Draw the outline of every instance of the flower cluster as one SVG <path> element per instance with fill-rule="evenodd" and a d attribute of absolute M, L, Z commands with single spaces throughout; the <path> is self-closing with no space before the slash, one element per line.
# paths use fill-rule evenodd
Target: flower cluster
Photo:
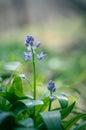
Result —
<path fill-rule="evenodd" d="M 52 93 L 56 91 L 56 88 L 54 82 L 51 80 L 50 80 L 47 87 L 50 92 L 51 96 L 50 94 L 50 98 L 51 102 L 54 98 L 52 94 Z"/>
<path fill-rule="evenodd" d="M 32 60 L 32 58 L 33 52 L 34 54 L 37 58 L 37 59 L 41 60 L 40 61 L 44 59 L 45 55 L 45 53 L 44 55 L 42 51 L 39 55 L 38 53 L 37 55 L 36 50 L 40 45 L 42 43 L 38 42 L 35 44 L 34 43 L 34 37 L 29 35 L 28 37 L 27 35 L 25 42 L 24 43 L 27 48 L 28 52 L 24 52 L 25 58 L 25 60 Z"/>
<path fill-rule="evenodd" d="M 26 40 L 25 41 L 25 45 L 28 46 L 33 46 L 34 38 L 33 36 L 27 36 Z"/>
<path fill-rule="evenodd" d="M 52 91 L 53 92 L 57 91 L 56 90 L 56 88 L 54 83 L 51 79 L 48 84 L 48 90 Z"/>

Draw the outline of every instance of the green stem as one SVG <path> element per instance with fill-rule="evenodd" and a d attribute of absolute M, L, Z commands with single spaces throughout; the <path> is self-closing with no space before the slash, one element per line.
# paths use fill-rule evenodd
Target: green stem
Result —
<path fill-rule="evenodd" d="M 48 111 L 52 110 L 51 109 L 51 99 L 50 101 Z"/>
<path fill-rule="evenodd" d="M 34 100 L 36 100 L 36 74 L 35 63 L 35 59 L 34 55 L 33 48 L 31 48 L 32 52 L 32 58 L 33 70 L 33 80 L 34 84 L 33 82 L 34 90 Z"/>
<path fill-rule="evenodd" d="M 36 100 L 36 73 L 35 60 L 33 49 L 34 48 L 31 48 L 32 52 L 32 58 L 33 70 L 33 82 L 34 90 L 34 94 L 33 97 L 34 95 L 34 100 Z M 36 122 L 35 111 L 35 105 L 34 107 L 34 114 L 33 112 L 34 118 L 33 116 L 34 120 L 34 124 Z"/>
<path fill-rule="evenodd" d="M 51 110 L 51 106 L 52 102 L 50 99 L 48 111 L 50 111 Z M 52 91 L 50 91 L 50 96 L 52 96 Z"/>

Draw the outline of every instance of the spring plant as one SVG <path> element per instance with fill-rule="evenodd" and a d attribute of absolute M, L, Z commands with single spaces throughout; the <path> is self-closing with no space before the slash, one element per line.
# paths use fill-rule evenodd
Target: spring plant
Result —
<path fill-rule="evenodd" d="M 33 36 L 27 36 L 25 41 L 24 43 L 27 50 L 28 51 L 24 52 L 25 60 L 32 63 L 33 73 L 33 80 L 32 84 L 29 80 L 28 85 L 28 86 L 31 90 L 32 88 L 32 94 L 26 95 L 26 94 L 23 89 L 26 86 L 23 86 L 22 81 L 22 79 L 27 80 L 26 76 L 24 74 L 20 74 L 17 76 L 11 76 L 9 83 L 4 87 L 0 87 L 0 130 L 85 130 L 86 122 L 86 113 L 77 112 L 77 110 L 73 108 L 75 108 L 75 101 L 71 102 L 66 94 L 60 91 L 59 93 L 58 90 L 58 86 L 56 86 L 54 81 L 50 80 L 50 82 L 49 80 L 46 86 L 46 93 L 44 93 L 40 96 L 38 97 L 37 89 L 37 85 L 36 80 L 37 82 L 36 65 L 36 60 L 40 60 L 38 61 L 40 62 L 45 59 L 46 56 L 47 55 L 42 52 L 39 53 L 38 50 L 40 47 L 41 43 L 39 42 L 38 42 L 35 44 Z"/>

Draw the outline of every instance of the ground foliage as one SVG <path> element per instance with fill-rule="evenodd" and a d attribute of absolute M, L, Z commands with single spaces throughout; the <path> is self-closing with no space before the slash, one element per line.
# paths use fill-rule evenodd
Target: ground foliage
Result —
<path fill-rule="evenodd" d="M 46 54 L 47 52 L 47 58 L 49 54 L 49 56 L 44 63 L 42 62 L 43 63 L 38 63 L 38 68 L 37 72 L 39 73 L 37 80 L 38 84 L 40 84 L 40 82 L 45 81 L 45 83 L 42 83 L 44 88 L 44 92 L 41 92 L 37 85 L 37 97 L 35 100 L 34 97 L 33 90 L 30 85 L 29 83 L 26 85 L 23 80 L 18 74 L 19 72 L 15 73 L 15 70 L 8 71 L 4 71 L 4 64 L 8 64 L 6 62 L 2 63 L 1 61 L 1 67 L 0 65 L 1 70 L 0 81 L 0 130 L 52 130 L 85 130 L 86 126 L 86 111 L 80 108 L 80 106 L 77 106 L 77 100 L 73 94 L 74 92 L 76 95 L 76 92 L 83 101 L 84 99 L 79 88 L 76 88 L 83 84 L 85 87 L 85 71 L 86 73 L 85 66 L 85 62 L 84 60 L 86 56 L 82 51 L 77 52 L 75 56 L 73 58 L 67 57 L 67 59 L 64 59 L 63 57 L 56 54 L 51 56 L 51 53 L 50 53 L 45 50 Z M 56 82 L 56 91 L 53 95 L 53 100 L 50 100 L 50 92 L 47 88 L 48 84 L 47 82 L 51 79 Z M 56 66 L 56 70 L 54 68 L 52 64 L 50 65 L 51 61 L 54 61 L 57 65 L 57 62 L 61 64 L 61 66 Z M 60 60 L 56 59 L 56 55 L 58 55 L 58 56 Z M 32 72 L 32 71 L 31 67 L 27 70 Z M 51 105 L 51 109 L 49 109 L 50 102 L 52 103 Z M 70 90 L 67 92 L 65 92 L 65 89 Z M 12 58 L 11 53 L 11 51 L 9 57 Z M 48 73 L 49 68 L 52 71 Z M 58 74 L 57 75 L 55 71 L 58 70 Z M 15 59 L 19 58 L 14 56 L 15 58 L 13 59 Z M 41 64 L 41 68 L 39 68 L 40 64 Z M 70 95 L 71 90 L 73 93 L 71 94 Z M 27 65 L 24 67 L 28 68 Z M 28 63 L 30 67 L 30 65 L 32 64 Z M 42 74 L 46 76 L 41 76 Z M 6 50 L 6 52 L 10 50 Z M 42 79 L 42 81 L 38 80 Z M 31 88 L 32 90 L 30 93 Z M 0 52 L 3 53 L 3 51 Z M 46 69 L 46 71 L 43 70 Z M 21 53 L 22 55 L 22 50 Z M 71 65 L 68 64 L 70 63 Z"/>

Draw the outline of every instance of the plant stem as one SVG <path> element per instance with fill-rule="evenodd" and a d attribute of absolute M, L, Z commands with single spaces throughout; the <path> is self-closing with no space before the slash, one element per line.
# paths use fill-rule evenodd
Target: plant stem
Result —
<path fill-rule="evenodd" d="M 51 109 L 51 99 L 50 101 L 48 111 L 52 110 Z"/>
<path fill-rule="evenodd" d="M 51 110 L 51 106 L 52 102 L 50 99 L 48 111 L 50 111 Z M 50 91 L 50 96 L 52 96 L 52 91 Z"/>
<path fill-rule="evenodd" d="M 31 48 L 32 52 L 32 58 L 33 70 L 33 80 L 34 84 L 33 82 L 34 90 L 34 100 L 36 100 L 36 74 L 35 63 L 35 59 L 34 55 L 33 48 Z"/>
<path fill-rule="evenodd" d="M 34 48 L 31 48 L 32 52 L 32 58 L 33 70 L 33 80 L 34 92 L 33 97 L 34 95 L 34 100 L 36 100 L 36 73 L 35 60 L 33 49 Z M 34 107 L 34 114 L 33 112 L 34 118 L 33 116 L 34 120 L 34 124 L 36 122 L 35 111 L 35 105 Z"/>

